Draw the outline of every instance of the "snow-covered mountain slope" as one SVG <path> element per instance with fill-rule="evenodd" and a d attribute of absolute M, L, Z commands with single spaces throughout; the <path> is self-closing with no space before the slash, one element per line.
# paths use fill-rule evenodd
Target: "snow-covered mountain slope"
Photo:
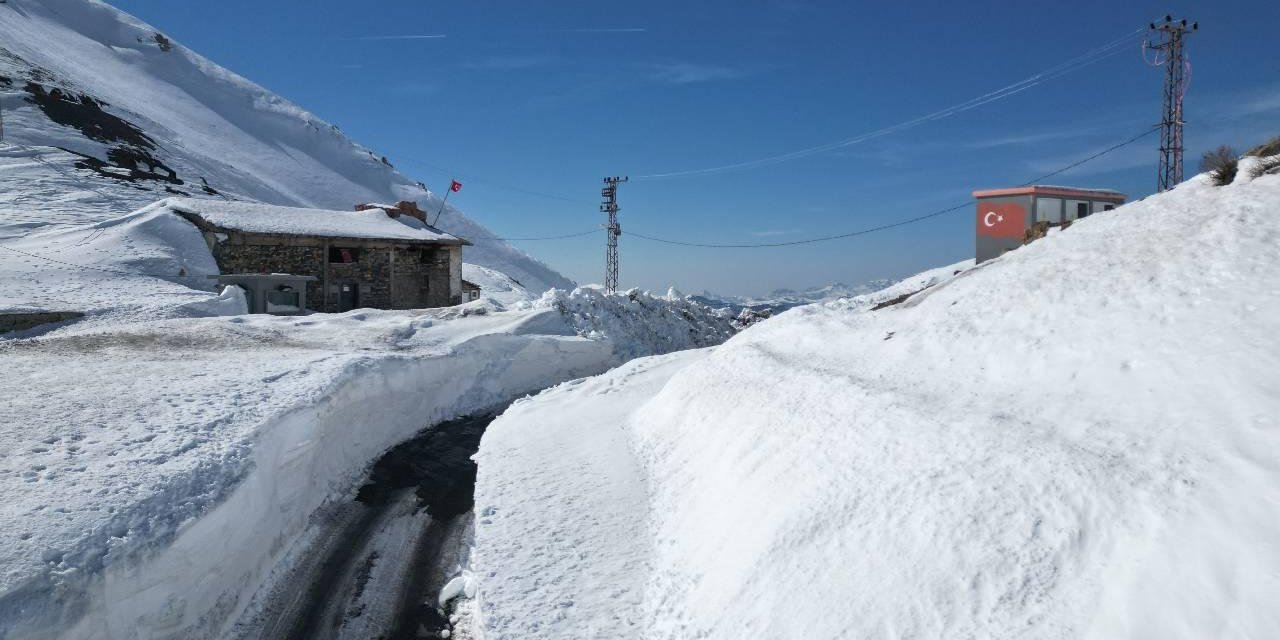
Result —
<path fill-rule="evenodd" d="M 276 204 L 348 209 L 357 203 L 414 200 L 434 212 L 441 201 L 420 184 L 394 170 L 380 155 L 349 140 L 336 128 L 286 100 L 205 59 L 147 25 L 97 0 L 11 0 L 0 4 L 0 101 L 3 107 L 4 143 L 0 145 L 0 238 L 17 235 L 39 226 L 88 223 L 114 218 L 170 195 L 261 201 Z M 450 205 L 439 221 L 441 229 L 474 240 L 464 259 L 506 273 L 537 294 L 551 287 L 573 288 L 569 280 L 505 242 L 484 239 L 495 235 Z"/>
<path fill-rule="evenodd" d="M 1280 629 L 1280 517 L 1280 175 L 1214 188 L 1202 175 L 1171 191 L 1078 222 L 1067 229 L 885 306 L 837 303 L 800 307 L 747 329 L 719 348 L 647 360 L 522 401 L 490 425 L 480 448 L 474 565 L 484 637 L 809 638 L 1262 638 Z"/>

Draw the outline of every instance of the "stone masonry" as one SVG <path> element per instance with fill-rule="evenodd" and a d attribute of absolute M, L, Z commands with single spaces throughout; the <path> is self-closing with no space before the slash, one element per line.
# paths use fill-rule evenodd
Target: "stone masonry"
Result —
<path fill-rule="evenodd" d="M 357 299 L 354 306 L 362 308 L 409 309 L 456 305 L 462 302 L 461 265 L 461 245 L 425 241 L 330 237 L 255 233 L 215 227 L 196 215 L 183 215 L 200 228 L 222 274 L 281 273 L 315 276 L 318 280 L 307 284 L 307 306 L 314 311 L 333 312 L 342 311 L 340 292 L 342 285 L 355 285 Z M 353 262 L 342 262 L 341 251 L 346 250 Z"/>

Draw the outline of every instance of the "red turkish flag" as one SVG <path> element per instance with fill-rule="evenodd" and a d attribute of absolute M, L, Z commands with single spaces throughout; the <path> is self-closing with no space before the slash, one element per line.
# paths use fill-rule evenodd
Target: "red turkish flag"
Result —
<path fill-rule="evenodd" d="M 459 192 L 462 187 L 462 183 L 452 179 L 450 187 L 450 191 L 455 192 Z"/>
<path fill-rule="evenodd" d="M 1020 204 L 1013 202 L 1005 202 L 995 203 L 979 201 L 977 207 L 977 215 L 976 222 L 978 235 L 983 236 L 1003 238 L 1020 238 L 1024 237 L 1026 226 L 1026 209 Z"/>

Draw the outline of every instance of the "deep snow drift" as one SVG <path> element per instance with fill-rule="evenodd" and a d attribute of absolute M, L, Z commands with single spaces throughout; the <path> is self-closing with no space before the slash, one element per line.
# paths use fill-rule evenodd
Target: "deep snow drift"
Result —
<path fill-rule="evenodd" d="M 351 141 L 335 127 L 286 100 L 196 54 L 150 26 L 97 0 L 11 0 L 0 4 L 0 99 L 3 103 L 4 143 L 0 145 L 0 238 L 17 236 L 45 226 L 78 225 L 111 219 L 172 195 L 348 210 L 357 203 L 414 200 L 433 213 L 441 206 L 440 198 L 401 173 L 374 152 Z M 571 288 L 574 283 L 505 242 L 491 240 L 495 234 L 448 205 L 438 224 L 444 231 L 475 240 L 465 259 L 505 273 L 536 294 L 552 287 Z"/>
<path fill-rule="evenodd" d="M 955 276 L 935 272 L 934 286 L 878 311 L 866 300 L 802 307 L 755 325 L 718 348 L 646 360 L 521 401 L 491 425 L 480 446 L 473 569 L 480 586 L 476 601 L 485 637 L 812 638 L 856 637 L 1261 638 L 1280 630 L 1280 517 L 1280 215 L 1280 176 L 1242 177 L 1233 186 L 1213 187 L 1201 175 L 1172 191 L 1076 222 L 1071 228 Z"/>
<path fill-rule="evenodd" d="M 309 518 L 327 504 L 347 499 L 373 459 L 389 447 L 442 420 L 493 407 L 564 380 L 597 373 L 637 355 L 718 344 L 733 333 L 728 317 L 686 300 L 661 298 L 638 292 L 607 294 L 595 289 L 553 290 L 536 299 L 498 272 L 473 267 L 483 291 L 496 291 L 507 300 L 483 299 L 455 307 L 410 311 L 365 310 L 293 317 L 243 316 L 244 298 L 203 288 L 216 267 L 195 227 L 161 203 L 97 225 L 39 232 L 5 244 L 16 251 L 0 251 L 0 309 L 82 309 L 86 317 L 62 327 L 40 327 L 0 339 L 0 359 L 13 386 L 6 390 L 0 444 L 0 637 L 130 638 L 163 636 L 218 637 L 305 545 Z"/>

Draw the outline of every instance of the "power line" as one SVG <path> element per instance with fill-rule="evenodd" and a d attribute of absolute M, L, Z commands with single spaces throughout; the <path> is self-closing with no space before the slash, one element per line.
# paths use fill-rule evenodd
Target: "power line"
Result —
<path fill-rule="evenodd" d="M 909 219 L 851 232 L 813 238 L 792 241 L 769 243 L 703 243 L 674 240 L 647 235 L 629 230 L 629 235 L 660 243 L 683 246 L 705 248 L 762 248 L 801 245 L 852 237 L 873 233 L 911 224 L 973 206 L 972 200 Z M 1126 146 L 1154 133 L 1159 127 L 1153 127 L 1123 142 L 1111 146 L 1088 157 L 1023 183 L 1018 186 L 1027 186 L 1062 173 Z"/>
<path fill-rule="evenodd" d="M 473 174 L 455 172 L 447 168 L 432 164 L 410 156 L 407 160 L 400 160 L 404 163 L 423 166 L 450 176 L 488 185 L 498 189 L 539 197 L 578 204 L 595 204 L 584 200 L 508 185 L 490 179 L 477 177 Z"/>
<path fill-rule="evenodd" d="M 685 170 L 634 176 L 639 180 L 651 180 L 704 175 L 769 166 L 832 151 L 915 127 L 925 123 L 946 118 L 1013 95 L 1047 81 L 1119 53 L 1125 45 L 1132 41 L 1144 29 L 1138 29 L 1069 60 L 1019 81 L 977 97 L 916 118 L 839 141 L 760 159 L 700 169 Z"/>
<path fill-rule="evenodd" d="M 536 237 L 526 237 L 522 238 L 516 237 L 499 237 L 495 236 L 483 237 L 469 237 L 465 239 L 473 242 L 478 241 L 502 241 L 506 242 L 517 241 L 531 241 L 554 240 L 578 237 L 594 234 L 603 231 L 603 229 L 598 228 L 576 233 L 552 236 Z"/>

